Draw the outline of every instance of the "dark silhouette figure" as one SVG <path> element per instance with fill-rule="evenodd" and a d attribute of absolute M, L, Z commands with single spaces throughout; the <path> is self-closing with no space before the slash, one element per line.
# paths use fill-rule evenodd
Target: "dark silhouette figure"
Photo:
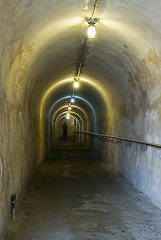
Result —
<path fill-rule="evenodd" d="M 67 140 L 67 135 L 68 125 L 65 123 L 67 122 L 65 122 L 62 127 L 63 129 L 63 140 Z"/>

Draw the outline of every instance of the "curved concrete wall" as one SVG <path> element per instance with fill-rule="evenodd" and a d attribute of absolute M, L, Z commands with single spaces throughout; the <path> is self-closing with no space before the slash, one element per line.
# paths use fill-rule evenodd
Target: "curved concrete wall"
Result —
<path fill-rule="evenodd" d="M 17 203 L 20 201 L 39 162 L 43 160 L 46 153 L 46 122 L 52 104 L 61 98 L 72 94 L 72 84 L 81 49 L 86 35 L 87 27 L 84 20 L 92 15 L 93 0 L 71 1 L 44 0 L 0 0 L 0 27 L 1 31 L 0 42 L 0 98 L 1 102 L 0 113 L 1 126 L 0 131 L 0 190 L 1 194 L 0 201 L 0 236 L 2 240 L 10 213 L 10 198 L 12 193 L 16 193 L 18 198 Z M 83 59 L 84 63 L 81 74 L 81 87 L 77 95 L 87 100 L 94 109 L 96 119 L 89 119 L 94 131 L 147 141 L 159 144 L 161 137 L 159 130 L 161 126 L 161 115 L 160 94 L 161 84 L 160 80 L 161 72 L 161 31 L 160 27 L 161 17 L 160 10 L 161 4 L 159 0 L 154 1 L 146 0 L 117 1 L 100 0 L 95 15 L 99 20 L 97 24 L 97 34 L 96 38 L 88 41 Z M 146 152 L 135 146 L 130 148 L 126 146 L 101 143 L 101 156 L 117 170 L 127 177 L 138 188 L 151 198 L 161 208 L 161 174 L 160 151 L 149 147 Z M 88 112 L 84 106 L 80 104 L 83 109 Z M 94 144 L 95 148 L 100 145 Z"/>

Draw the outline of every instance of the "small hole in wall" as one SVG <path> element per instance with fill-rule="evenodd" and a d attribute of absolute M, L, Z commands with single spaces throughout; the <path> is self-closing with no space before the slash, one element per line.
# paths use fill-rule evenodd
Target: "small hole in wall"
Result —
<path fill-rule="evenodd" d="M 125 45 L 122 45 L 126 48 L 129 48 Z"/>

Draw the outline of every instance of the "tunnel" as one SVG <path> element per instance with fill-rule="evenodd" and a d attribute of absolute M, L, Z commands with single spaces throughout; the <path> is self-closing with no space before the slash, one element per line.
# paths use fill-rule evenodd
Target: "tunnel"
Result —
<path fill-rule="evenodd" d="M 161 17 L 160 11 L 161 1 L 139 0 L 124 1 L 118 0 L 68 0 L 64 1 L 60 0 L 0 0 L 0 27 L 1 31 L 0 42 L 0 103 L 0 119 L 1 123 L 0 134 L 0 239 L 5 239 L 8 226 L 13 223 L 12 209 L 17 214 L 30 190 L 41 167 L 48 163 L 51 180 L 46 183 L 50 185 L 52 180 L 56 187 L 55 168 L 60 174 L 64 166 L 80 168 L 80 172 L 93 168 L 98 160 L 102 169 L 95 180 L 92 174 L 96 170 L 91 170 L 91 179 L 86 182 L 82 179 L 73 180 L 72 188 L 83 188 L 82 184 L 87 185 L 91 181 L 97 185 L 96 180 L 100 183 L 102 178 L 111 181 L 109 185 L 104 185 L 104 198 L 108 187 L 113 186 L 111 174 L 117 177 L 120 182 L 124 181 L 132 187 L 134 193 L 138 192 L 143 198 L 143 203 L 149 200 L 159 225 L 161 221 L 159 215 L 161 207 L 161 146 L 160 142 L 161 136 L 161 40 L 161 31 L 160 27 Z M 126 238 L 116 237 L 117 232 L 111 232 L 112 239 L 143 239 L 150 240 L 161 239 L 161 235 L 138 236 L 136 232 Z M 92 235 L 82 238 L 81 235 L 75 238 L 69 235 L 67 239 L 106 239 L 106 234 L 100 237 Z M 91 39 L 88 35 L 88 30 L 92 25 L 96 35 Z M 65 121 L 68 127 L 68 136 L 64 140 L 63 128 Z M 72 196 L 75 190 L 71 190 L 68 201 L 72 201 Z M 9 239 L 22 240 L 22 236 L 13 238 L 9 235 Z M 52 239 L 65 239 L 57 236 L 53 235 Z M 79 83 L 79 87 L 74 89 L 74 82 Z M 68 185 L 61 185 L 62 189 L 68 188 Z M 91 160 L 83 163 L 83 158 Z M 105 217 L 111 213 L 109 208 Z M 97 193 L 97 202 L 101 201 Z M 99 219 L 99 215 L 94 215 L 95 219 Z M 56 200 L 53 195 L 53 206 Z M 105 200 L 104 209 L 108 206 Z M 69 164 L 63 163 L 71 159 Z M 56 164 L 54 169 L 50 164 Z M 16 199 L 13 205 L 13 195 Z M 78 224 L 83 215 L 79 217 Z"/>

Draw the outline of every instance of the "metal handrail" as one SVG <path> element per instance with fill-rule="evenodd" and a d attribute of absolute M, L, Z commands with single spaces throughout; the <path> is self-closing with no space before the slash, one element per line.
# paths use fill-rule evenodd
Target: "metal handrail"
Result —
<path fill-rule="evenodd" d="M 100 137 L 104 138 L 108 138 L 117 140 L 124 141 L 128 143 L 134 143 L 143 145 L 157 148 L 161 148 L 161 145 L 157 144 L 155 144 L 143 141 L 136 140 L 125 138 L 113 136 L 102 134 L 91 132 L 85 131 L 81 131 L 83 132 L 77 132 L 81 134 L 86 134 Z"/>

